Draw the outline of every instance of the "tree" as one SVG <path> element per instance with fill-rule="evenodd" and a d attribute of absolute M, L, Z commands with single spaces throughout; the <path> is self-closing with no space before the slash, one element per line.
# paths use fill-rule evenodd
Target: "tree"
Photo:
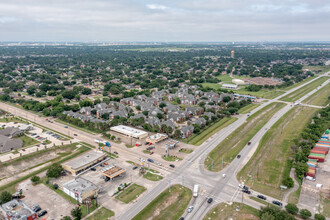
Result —
<path fill-rule="evenodd" d="M 27 88 L 27 92 L 29 95 L 33 95 L 35 92 L 36 91 L 36 87 L 34 86 L 29 86 L 31 87 Z"/>
<path fill-rule="evenodd" d="M 285 208 L 287 211 L 288 212 L 291 214 L 297 214 L 299 211 L 298 207 L 294 204 L 290 203 L 288 203 L 285 207 Z"/>
<path fill-rule="evenodd" d="M 260 216 L 260 220 L 275 220 L 275 217 L 269 213 L 265 213 Z"/>
<path fill-rule="evenodd" d="M 304 162 L 298 161 L 300 162 L 296 162 L 294 165 L 295 171 L 296 174 L 299 179 L 303 179 L 303 178 L 305 174 L 308 170 L 308 165 Z"/>
<path fill-rule="evenodd" d="M 321 214 L 315 214 L 314 217 L 315 220 L 325 220 L 326 219 L 325 216 L 324 216 Z"/>
<path fill-rule="evenodd" d="M 0 204 L 3 204 L 8 202 L 12 200 L 12 194 L 11 194 L 7 191 L 3 191 L 0 195 Z"/>
<path fill-rule="evenodd" d="M 177 129 L 176 129 L 174 133 L 174 137 L 177 138 L 179 138 L 181 135 L 181 131 Z"/>
<path fill-rule="evenodd" d="M 73 219 L 69 216 L 65 216 L 60 220 L 71 220 Z"/>
<path fill-rule="evenodd" d="M 228 96 L 224 96 L 226 97 L 223 97 L 223 102 L 227 103 L 228 102 L 232 99 Z"/>
<path fill-rule="evenodd" d="M 89 88 L 84 88 L 81 93 L 84 95 L 88 95 L 92 93 L 92 90 Z"/>
<path fill-rule="evenodd" d="M 162 108 L 166 107 L 166 103 L 163 102 L 159 104 L 159 107 Z"/>
<path fill-rule="evenodd" d="M 82 212 L 80 208 L 81 207 L 77 207 L 71 210 L 71 214 L 75 219 L 76 220 L 80 220 L 82 216 Z"/>
<path fill-rule="evenodd" d="M 74 99 L 76 94 L 75 93 L 73 90 L 67 90 L 63 92 L 62 95 L 64 98 L 72 100 L 70 99 Z"/>
<path fill-rule="evenodd" d="M 301 211 L 300 209 L 300 216 L 304 219 L 310 218 L 312 215 L 310 211 L 306 209 L 302 209 Z"/>
<path fill-rule="evenodd" d="M 60 177 L 62 170 L 63 172 L 63 167 L 59 164 L 55 163 L 54 165 L 53 163 L 47 171 L 47 174 L 46 172 L 47 177 L 56 178 Z"/>
<path fill-rule="evenodd" d="M 40 177 L 38 176 L 33 176 L 32 178 L 31 176 L 31 180 L 33 183 L 37 183 L 40 179 Z"/>
<path fill-rule="evenodd" d="M 294 186 L 294 182 L 292 178 L 290 177 L 285 177 L 287 178 L 283 179 L 282 183 L 283 185 L 289 187 L 287 188 L 292 188 Z"/>
<path fill-rule="evenodd" d="M 157 113 L 157 118 L 162 119 L 163 117 L 164 116 L 160 113 Z"/>

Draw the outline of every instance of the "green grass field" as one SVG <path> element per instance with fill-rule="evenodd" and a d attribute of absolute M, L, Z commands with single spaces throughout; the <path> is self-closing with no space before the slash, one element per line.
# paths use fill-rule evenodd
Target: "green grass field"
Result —
<path fill-rule="evenodd" d="M 147 172 L 147 173 L 143 175 L 143 177 L 151 181 L 159 181 L 163 179 L 163 177 L 159 175 L 153 173 Z"/>
<path fill-rule="evenodd" d="M 274 114 L 286 104 L 282 103 L 275 103 L 275 102 L 268 105 L 249 117 L 247 121 L 242 125 L 238 128 L 223 141 L 215 148 L 209 153 L 208 158 L 204 162 L 204 163 L 208 170 L 217 172 L 224 168 L 231 163 L 231 162 L 238 154 L 256 133 L 263 127 Z M 213 161 L 213 171 L 212 168 L 212 159 Z M 222 157 L 223 159 L 223 165 L 222 162 Z"/>
<path fill-rule="evenodd" d="M 263 98 L 267 99 L 271 99 L 276 97 L 284 93 L 284 91 L 280 90 L 275 90 L 277 89 L 272 90 L 262 89 L 260 91 L 254 92 L 246 90 L 244 87 L 237 90 L 235 90 L 235 93 L 246 95 L 249 95 Z"/>
<path fill-rule="evenodd" d="M 95 135 L 96 133 L 86 128 L 77 126 L 67 122 L 63 121 L 59 119 L 56 119 L 55 121 L 60 123 L 69 127 L 72 127 L 78 129 L 87 133 L 89 133 Z M 71 128 L 67 128 L 65 129 L 69 129 L 68 131 L 70 130 L 70 129 Z M 63 132 L 66 132 L 66 130 L 63 130 Z M 66 128 L 62 128 L 64 129 Z"/>
<path fill-rule="evenodd" d="M 115 198 L 127 204 L 138 197 L 140 195 L 146 190 L 146 188 L 142 186 L 136 184 L 132 184 L 119 194 L 119 195 Z"/>
<path fill-rule="evenodd" d="M 319 210 L 320 208 L 320 213 L 329 218 L 330 216 L 330 199 L 324 198 L 326 197 L 321 197 L 321 202 L 320 206 Z"/>
<path fill-rule="evenodd" d="M 315 71 L 321 74 L 326 72 L 330 71 L 330 66 L 304 66 L 304 69 L 308 69 L 312 71 Z"/>
<path fill-rule="evenodd" d="M 215 83 L 203 83 L 201 84 L 204 88 L 208 87 L 215 90 L 220 89 L 223 87 L 219 84 Z"/>
<path fill-rule="evenodd" d="M 231 118 L 225 117 L 204 130 L 202 130 L 202 132 L 197 135 L 193 134 L 194 135 L 190 138 L 188 143 L 194 145 L 200 145 L 210 137 L 214 134 L 221 130 L 223 128 L 229 125 L 237 120 L 237 118 Z"/>
<path fill-rule="evenodd" d="M 35 139 L 32 138 L 25 135 L 24 135 L 20 137 L 17 137 L 23 141 L 23 147 L 25 147 L 33 145 L 40 143 L 40 142 Z"/>
<path fill-rule="evenodd" d="M 299 185 L 299 188 L 295 191 L 291 193 L 290 194 L 288 198 L 288 203 L 297 204 L 298 204 L 301 191 L 301 185 Z"/>
<path fill-rule="evenodd" d="M 258 216 L 258 210 L 252 207 L 243 204 L 242 208 L 238 211 L 236 211 L 236 208 L 242 206 L 238 203 L 234 202 L 231 206 L 226 203 L 221 203 L 209 211 L 203 219 L 204 220 L 227 220 L 231 219 L 240 220 L 247 220 L 247 219 L 251 220 L 255 220 L 259 219 Z"/>
<path fill-rule="evenodd" d="M 240 109 L 239 109 L 238 113 L 243 114 L 245 114 L 260 106 L 261 105 L 257 104 L 252 103 L 248 105 L 247 105 Z"/>
<path fill-rule="evenodd" d="M 114 212 L 103 207 L 101 208 L 94 213 L 94 214 L 87 218 L 87 220 L 106 220 L 115 215 L 115 213 Z"/>
<path fill-rule="evenodd" d="M 318 79 L 299 89 L 287 95 L 280 99 L 283 101 L 292 102 L 293 102 L 297 100 L 305 95 L 320 85 L 328 79 L 330 77 L 322 77 Z"/>
<path fill-rule="evenodd" d="M 167 155 L 169 156 L 166 156 L 164 155 L 162 158 L 167 161 L 172 161 L 181 160 L 183 159 L 175 156 Z"/>
<path fill-rule="evenodd" d="M 191 149 L 182 148 L 178 151 L 180 152 L 188 154 L 192 153 L 194 151 Z"/>
<path fill-rule="evenodd" d="M 144 220 L 148 219 L 159 220 L 168 220 L 179 219 L 184 212 L 188 205 L 188 204 L 192 197 L 192 192 L 189 188 L 183 187 L 183 189 L 181 185 L 172 185 L 170 193 L 168 188 L 158 196 L 150 203 L 137 215 L 132 220 Z"/>
<path fill-rule="evenodd" d="M 228 74 L 224 74 L 222 75 L 216 76 L 217 79 L 221 80 L 221 82 L 232 82 L 233 78 L 231 78 Z"/>
<path fill-rule="evenodd" d="M 323 87 L 318 91 L 311 96 L 304 100 L 303 102 L 307 104 L 315 105 L 324 106 L 330 103 L 330 98 L 329 100 L 330 94 L 330 84 L 327 84 L 327 85 Z"/>
<path fill-rule="evenodd" d="M 288 112 L 273 125 L 262 138 L 256 151 L 244 168 L 238 173 L 238 179 L 255 190 L 259 192 L 273 197 L 279 199 L 283 197 L 284 192 L 279 189 L 282 179 L 282 175 L 288 158 L 292 155 L 291 146 L 294 145 L 294 139 L 298 137 L 303 129 L 313 116 L 318 109 L 306 107 L 298 106 L 292 109 Z"/>

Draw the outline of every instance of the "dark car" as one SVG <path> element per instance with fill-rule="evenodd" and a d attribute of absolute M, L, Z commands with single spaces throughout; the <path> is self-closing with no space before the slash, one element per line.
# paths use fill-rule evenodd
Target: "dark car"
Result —
<path fill-rule="evenodd" d="M 179 220 L 184 220 L 184 217 L 180 217 Z"/>
<path fill-rule="evenodd" d="M 74 134 L 74 136 L 79 136 L 76 134 Z"/>
<path fill-rule="evenodd" d="M 272 200 L 272 203 L 278 206 L 282 207 L 282 203 L 278 201 L 274 200 L 273 202 Z"/>
<path fill-rule="evenodd" d="M 212 203 L 213 199 L 211 198 L 210 197 L 207 201 L 208 203 Z"/>
<path fill-rule="evenodd" d="M 237 155 L 238 160 L 241 156 L 242 155 Z"/>
<path fill-rule="evenodd" d="M 175 168 L 175 165 L 173 164 L 168 165 L 173 168 Z"/>
<path fill-rule="evenodd" d="M 38 215 L 38 217 L 41 217 L 47 214 L 47 212 L 48 211 L 45 210 L 41 211 Z"/>
<path fill-rule="evenodd" d="M 134 170 L 138 168 L 139 167 L 135 166 L 132 168 Z"/>
<path fill-rule="evenodd" d="M 96 171 L 96 169 L 97 168 L 93 167 L 89 170 Z"/>
<path fill-rule="evenodd" d="M 36 212 L 40 211 L 41 209 L 39 205 L 34 205 L 33 207 L 33 211 Z"/>
<path fill-rule="evenodd" d="M 118 155 L 118 152 L 114 151 L 114 154 Z"/>
<path fill-rule="evenodd" d="M 149 142 L 146 142 L 145 145 L 149 145 Z"/>
<path fill-rule="evenodd" d="M 258 198 L 264 200 L 266 200 L 266 197 L 262 195 L 257 195 Z"/>
<path fill-rule="evenodd" d="M 242 192 L 249 194 L 251 194 L 251 191 L 247 190 L 243 189 L 245 190 L 242 190 Z"/>
<path fill-rule="evenodd" d="M 105 182 L 109 181 L 111 179 L 109 177 L 105 177 Z"/>
<path fill-rule="evenodd" d="M 248 145 L 251 145 L 251 142 L 248 142 Z"/>

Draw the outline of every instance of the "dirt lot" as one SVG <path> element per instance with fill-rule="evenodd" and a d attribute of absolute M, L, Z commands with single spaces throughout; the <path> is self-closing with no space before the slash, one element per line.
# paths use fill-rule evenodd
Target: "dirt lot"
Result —
<path fill-rule="evenodd" d="M 30 179 L 19 184 L 18 188 L 23 189 L 23 193 L 25 196 L 25 198 L 21 200 L 24 201 L 30 208 L 34 204 L 38 204 L 42 210 L 47 210 L 48 214 L 44 216 L 46 218 L 50 220 L 56 220 L 60 219 L 64 216 L 68 215 L 69 217 L 71 211 L 74 207 L 74 205 L 50 189 L 46 185 L 40 184 L 33 186 Z"/>
<path fill-rule="evenodd" d="M 245 78 L 244 80 L 245 82 L 257 85 L 278 85 L 282 83 L 281 81 L 275 80 L 270 78 L 260 77 L 256 77 L 254 78 Z"/>

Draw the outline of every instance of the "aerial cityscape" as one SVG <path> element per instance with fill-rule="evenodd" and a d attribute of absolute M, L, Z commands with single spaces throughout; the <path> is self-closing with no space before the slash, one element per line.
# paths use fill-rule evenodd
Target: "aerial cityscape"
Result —
<path fill-rule="evenodd" d="M 9 2 L 0 1 L 0 220 L 33 220 L 37 219 L 58 220 L 245 220 L 330 219 L 330 79 L 330 33 L 327 27 L 330 17 L 330 3 L 326 1 L 222 1 L 202 0 L 156 1 L 70 0 L 66 1 L 14 0 Z"/>

